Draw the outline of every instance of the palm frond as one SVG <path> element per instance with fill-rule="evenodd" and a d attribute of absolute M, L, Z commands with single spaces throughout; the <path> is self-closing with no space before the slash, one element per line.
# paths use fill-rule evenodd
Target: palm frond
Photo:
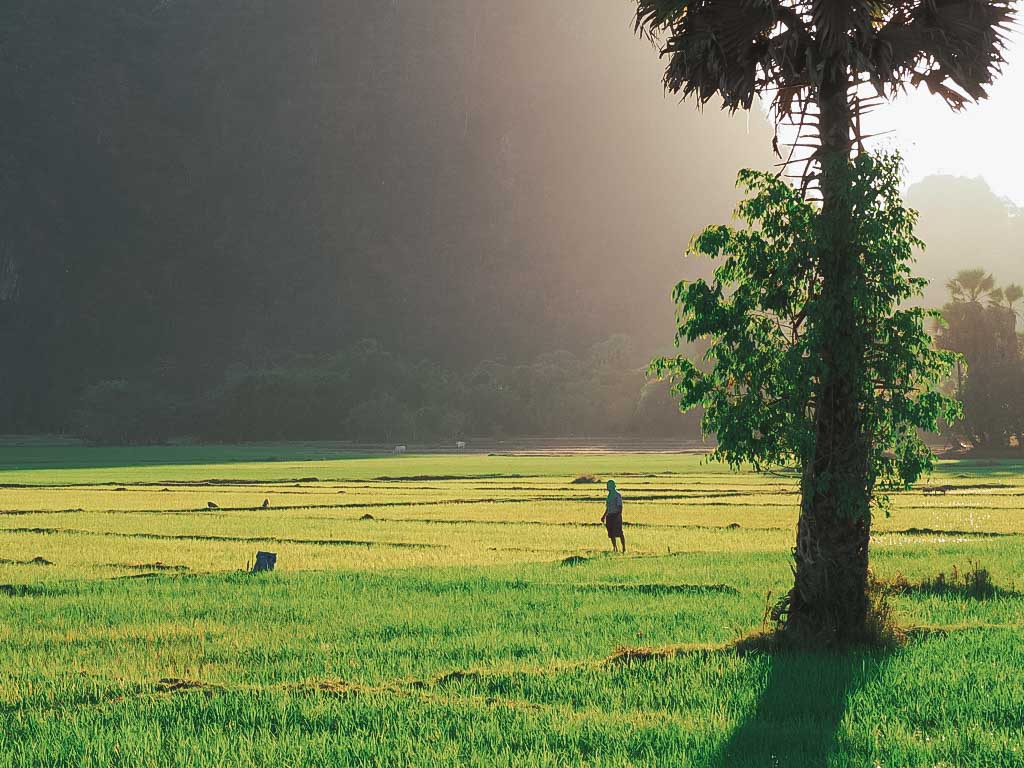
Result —
<path fill-rule="evenodd" d="M 875 3 L 865 2 L 852 2 L 848 0 L 810 0 L 810 15 L 817 33 L 818 50 L 824 60 L 832 60 L 841 65 L 844 61 L 851 37 L 863 37 L 870 34 Z"/>
<path fill-rule="evenodd" d="M 969 101 L 986 97 L 986 88 L 1001 69 L 1009 29 L 1013 22 L 1013 11 L 1009 0 L 917 0 L 876 33 L 870 58 L 872 63 L 871 79 L 878 89 L 892 92 L 908 85 L 925 84 L 932 93 L 941 96 L 953 109 L 961 109 Z"/>
<path fill-rule="evenodd" d="M 665 89 L 685 97 L 693 97 L 702 105 L 718 94 L 727 110 L 750 109 L 755 96 L 765 90 L 771 82 L 790 83 L 802 77 L 804 53 L 807 38 L 796 28 L 783 25 L 782 32 L 777 31 L 781 6 L 769 0 L 640 0 L 636 19 L 637 29 L 653 39 L 663 40 L 662 56 L 668 59 L 664 77 Z M 793 13 L 789 22 L 795 25 L 800 19 Z"/>
<path fill-rule="evenodd" d="M 691 4 L 690 0 L 638 0 L 634 26 L 635 31 L 653 39 L 657 38 L 663 32 L 679 22 L 687 7 Z"/>
<path fill-rule="evenodd" d="M 874 104 L 858 95 L 857 84 L 870 80 L 880 98 L 889 98 L 902 89 L 923 84 L 957 110 L 982 97 L 1003 64 L 1008 32 L 1014 22 L 1013 0 L 636 0 L 635 31 L 659 44 L 666 63 L 663 82 L 668 92 L 694 98 L 701 107 L 718 94 L 727 110 L 750 109 L 756 96 L 774 94 L 773 107 L 777 122 L 798 126 L 796 144 L 807 138 L 820 146 L 821 136 L 810 134 L 819 115 L 815 109 L 822 91 L 832 83 L 846 83 L 853 149 L 863 145 L 860 116 Z M 800 174 L 805 192 L 816 175 L 817 151 L 795 160 L 792 151 L 782 167 L 796 163 L 804 165 Z"/>

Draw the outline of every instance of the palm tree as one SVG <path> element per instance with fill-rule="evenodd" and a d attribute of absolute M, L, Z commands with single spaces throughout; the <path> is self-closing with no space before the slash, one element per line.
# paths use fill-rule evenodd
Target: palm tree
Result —
<path fill-rule="evenodd" d="M 1017 311 L 1014 307 L 1015 303 L 1024 297 L 1024 288 L 1017 284 L 1008 284 L 1003 291 L 1004 298 L 1008 308 L 1016 314 Z"/>
<path fill-rule="evenodd" d="M 701 106 L 718 94 L 727 110 L 750 109 L 756 96 L 770 96 L 777 118 L 817 129 L 811 141 L 813 153 L 802 175 L 805 189 L 817 187 L 827 234 L 818 249 L 818 297 L 830 311 L 830 324 L 818 330 L 814 449 L 804 461 L 795 560 L 795 584 L 778 614 L 788 635 L 814 642 L 843 644 L 864 637 L 868 618 L 867 571 L 873 485 L 868 462 L 869 438 L 862 427 L 863 369 L 869 339 L 863 319 L 857 316 L 858 255 L 849 238 L 854 214 L 847 197 L 850 157 L 861 146 L 860 117 L 864 89 L 873 89 L 879 98 L 889 98 L 910 86 L 923 84 L 957 110 L 986 95 L 986 88 L 1001 67 L 1006 32 L 1013 19 L 1010 0 L 637 0 L 636 30 L 660 43 L 666 65 L 663 82 L 669 92 L 695 98 Z"/>
<path fill-rule="evenodd" d="M 946 286 L 955 302 L 980 303 L 982 298 L 997 299 L 996 304 L 1001 303 L 1002 295 L 996 287 L 994 277 L 979 268 L 958 271 L 957 275 L 947 282 Z"/>
<path fill-rule="evenodd" d="M 1010 317 L 1010 328 L 1013 333 L 1016 333 L 1017 322 L 1020 312 L 1013 306 L 1024 297 L 1024 289 L 1020 285 L 1010 283 L 1003 290 L 1003 294 Z"/>

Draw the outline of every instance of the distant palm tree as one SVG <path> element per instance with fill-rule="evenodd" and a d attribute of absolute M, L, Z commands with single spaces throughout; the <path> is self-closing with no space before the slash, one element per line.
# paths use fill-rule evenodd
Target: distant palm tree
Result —
<path fill-rule="evenodd" d="M 868 476 L 869 435 L 863 430 L 858 385 L 868 351 L 863 319 L 857 315 L 858 252 L 850 245 L 854 214 L 847 194 L 850 156 L 861 144 L 860 115 L 865 88 L 886 99 L 911 86 L 924 85 L 955 109 L 982 97 L 1002 64 L 1005 34 L 1013 18 L 1010 0 L 637 0 L 636 30 L 661 44 L 666 90 L 705 104 L 718 94 L 727 110 L 749 109 L 757 96 L 770 96 L 778 119 L 812 127 L 810 162 L 802 174 L 805 189 L 815 184 L 821 197 L 825 233 L 818 255 L 818 300 L 831 309 L 828 325 L 818 330 L 814 454 L 803 471 L 801 511 L 795 551 L 795 584 L 781 613 L 786 629 L 801 637 L 841 643 L 863 637 L 868 615 L 867 574 L 872 485 Z"/>
<path fill-rule="evenodd" d="M 1008 284 L 1003 291 L 1004 297 L 1008 308 L 1016 314 L 1017 311 L 1014 306 L 1016 302 L 1024 298 L 1024 288 L 1017 284 Z"/>
<path fill-rule="evenodd" d="M 991 299 L 994 292 L 998 291 L 993 276 L 982 269 L 977 269 L 960 270 L 946 285 L 954 301 L 973 303 L 980 303 L 981 299 L 987 297 Z M 1000 303 L 1002 298 L 1000 294 L 996 303 Z"/>

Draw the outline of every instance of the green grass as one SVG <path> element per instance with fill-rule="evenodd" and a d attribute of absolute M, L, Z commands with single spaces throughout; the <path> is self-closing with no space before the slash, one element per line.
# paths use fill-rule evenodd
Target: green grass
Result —
<path fill-rule="evenodd" d="M 872 558 L 876 576 L 916 583 L 976 561 L 988 569 L 999 591 L 989 600 L 964 591 L 905 590 L 894 598 L 900 623 L 919 630 L 898 651 L 837 654 L 737 654 L 731 643 L 761 626 L 766 604 L 787 589 L 797 497 L 792 479 L 727 472 L 688 455 L 314 457 L 311 447 L 224 448 L 200 454 L 161 448 L 141 458 L 131 451 L 63 447 L 19 462 L 5 445 L 0 455 L 0 665 L 0 766 L 132 766 L 367 765 L 1024 766 L 1018 735 L 1024 716 L 1023 475 L 1018 464 L 947 462 L 924 487 L 895 496 L 892 517 L 876 519 Z M 629 556 L 610 556 L 601 526 L 602 488 L 570 482 L 581 473 L 616 477 L 625 499 Z M 255 576 L 241 572 L 260 547 L 279 553 L 279 571 Z"/>

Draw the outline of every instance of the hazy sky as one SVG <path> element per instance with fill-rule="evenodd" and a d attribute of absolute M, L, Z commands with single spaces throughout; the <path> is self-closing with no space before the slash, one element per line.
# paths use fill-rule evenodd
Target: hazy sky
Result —
<path fill-rule="evenodd" d="M 962 113 L 952 113 L 942 100 L 922 89 L 878 110 L 873 122 L 883 128 L 895 128 L 895 134 L 881 141 L 883 146 L 898 146 L 907 163 L 911 183 L 927 175 L 940 173 L 974 177 L 983 176 L 996 193 L 1009 198 L 1024 207 L 1024 155 L 1023 142 L 1024 110 L 1020 97 L 1024 92 L 1024 34 L 1014 35 L 1007 56 L 1007 63 L 1002 76 L 990 90 L 988 100 L 970 106 Z"/>

